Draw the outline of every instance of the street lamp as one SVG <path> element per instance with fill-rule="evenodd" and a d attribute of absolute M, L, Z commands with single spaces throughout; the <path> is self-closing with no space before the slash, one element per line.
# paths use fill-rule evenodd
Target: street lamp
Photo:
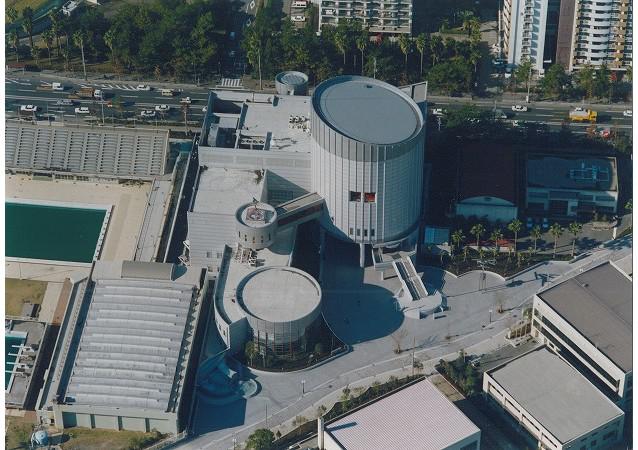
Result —
<path fill-rule="evenodd" d="M 305 393 L 305 380 L 301 380 L 302 390 L 302 397 Z"/>
<path fill-rule="evenodd" d="M 492 311 L 493 313 L 492 309 L 489 309 L 489 323 L 491 323 L 492 315 Z"/>

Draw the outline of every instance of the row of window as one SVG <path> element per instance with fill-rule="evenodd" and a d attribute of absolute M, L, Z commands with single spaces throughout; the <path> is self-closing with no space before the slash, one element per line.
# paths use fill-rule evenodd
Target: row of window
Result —
<path fill-rule="evenodd" d="M 618 390 L 619 384 L 619 380 L 615 379 L 611 376 L 598 364 L 588 355 L 582 350 L 569 338 L 544 316 L 540 318 L 544 327 L 550 330 L 569 347 L 567 350 L 575 352 L 593 368 L 596 372 L 598 374 L 604 378 Z M 534 308 L 534 315 L 538 317 L 539 315 L 538 310 Z M 534 324 L 536 328 L 541 329 L 541 328 L 536 320 Z M 546 337 L 548 335 L 544 333 Z"/>
<path fill-rule="evenodd" d="M 349 230 L 349 234 L 350 236 L 354 236 L 355 232 L 354 228 L 350 226 Z M 359 237 L 361 236 L 362 229 L 357 228 L 356 231 L 356 236 Z M 364 237 L 368 237 L 368 231 L 367 229 L 363 229 L 363 235 Z M 370 237 L 374 237 L 375 235 L 375 231 L 374 229 L 370 229 Z"/>
<path fill-rule="evenodd" d="M 349 200 L 351 201 L 358 202 L 362 202 L 362 198 L 365 203 L 372 203 L 376 202 L 376 193 L 372 192 L 367 192 L 363 193 L 355 191 L 350 191 L 349 196 Z"/>

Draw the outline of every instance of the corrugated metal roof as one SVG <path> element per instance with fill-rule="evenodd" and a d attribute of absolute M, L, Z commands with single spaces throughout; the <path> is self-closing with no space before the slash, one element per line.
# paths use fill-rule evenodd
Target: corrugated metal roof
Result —
<path fill-rule="evenodd" d="M 350 414 L 326 426 L 326 430 L 347 450 L 366 450 L 373 449 L 396 450 L 439 450 L 444 449 L 472 435 L 480 433 L 479 428 L 475 425 L 428 380 L 424 380 Z"/>
<path fill-rule="evenodd" d="M 232 245 L 236 240 L 236 226 L 234 214 L 221 214 L 209 213 L 187 212 L 188 234 L 188 240 L 190 243 L 190 263 L 195 265 L 206 266 L 211 266 L 214 272 L 221 262 L 225 245 Z"/>
<path fill-rule="evenodd" d="M 606 262 L 565 281 L 538 294 L 540 298 L 617 365 L 625 371 L 631 371 L 633 366 L 632 355 L 632 282 L 610 263 Z"/>
<path fill-rule="evenodd" d="M 63 172 L 79 174 L 122 176 L 133 176 L 143 178 L 151 178 L 164 173 L 168 149 L 168 130 L 156 130 L 101 127 L 96 128 L 84 126 L 65 127 L 34 124 L 24 122 L 6 121 L 5 162 L 7 168 Z"/>
<path fill-rule="evenodd" d="M 173 272 L 173 264 L 169 264 L 156 262 L 128 261 L 122 261 L 122 278 L 129 278 L 153 279 L 162 280 L 171 280 Z"/>
<path fill-rule="evenodd" d="M 561 442 L 566 443 L 607 423 L 615 418 L 622 416 L 623 412 L 606 397 L 577 371 L 545 347 L 541 347 L 488 372 L 507 393 Z"/>
<path fill-rule="evenodd" d="M 68 402 L 97 406 L 134 407 L 166 411 L 173 394 L 175 374 L 181 360 L 180 351 L 191 304 L 196 291 L 192 284 L 159 280 L 120 279 L 116 280 L 97 280 L 86 319 L 72 373 L 65 394 Z"/>

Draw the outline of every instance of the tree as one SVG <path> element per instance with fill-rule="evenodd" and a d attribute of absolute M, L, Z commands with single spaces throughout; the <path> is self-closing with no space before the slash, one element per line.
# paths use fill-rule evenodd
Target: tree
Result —
<path fill-rule="evenodd" d="M 348 38 L 347 33 L 344 27 L 338 27 L 336 31 L 333 36 L 335 46 L 336 46 L 339 51 L 343 56 L 343 63 L 344 69 L 346 64 L 346 53 L 348 45 Z"/>
<path fill-rule="evenodd" d="M 443 62 L 436 65 L 432 68 L 428 74 L 428 81 L 435 87 L 449 94 L 456 92 L 469 90 L 472 83 L 472 70 L 470 61 L 460 56 L 456 56 L 449 61 Z"/>
<path fill-rule="evenodd" d="M 113 28 L 111 28 L 104 34 L 103 39 L 106 45 L 109 49 L 111 52 L 111 59 L 113 64 L 115 64 L 114 42 L 115 40 L 115 33 Z"/>
<path fill-rule="evenodd" d="M 624 207 L 626 211 L 630 212 L 631 214 L 633 206 L 632 199 L 629 199 L 625 205 Z"/>
<path fill-rule="evenodd" d="M 532 61 L 528 58 L 524 58 L 516 68 L 514 72 L 514 79 L 515 83 L 521 83 L 526 82 L 526 88 L 529 88 L 530 76 L 533 66 Z"/>
<path fill-rule="evenodd" d="M 246 443 L 246 448 L 253 450 L 270 450 L 274 449 L 274 443 L 275 437 L 272 431 L 265 429 L 258 429 L 250 435 Z"/>
<path fill-rule="evenodd" d="M 55 9 L 50 10 L 48 15 L 51 23 L 51 30 L 55 37 L 56 42 L 57 56 L 59 59 L 60 55 L 60 41 L 61 27 L 60 14 L 58 8 L 53 8 Z"/>
<path fill-rule="evenodd" d="M 34 49 L 33 34 L 33 13 L 34 13 L 32 8 L 27 6 L 23 9 L 22 14 L 22 26 L 24 30 L 28 35 L 31 49 Z"/>
<path fill-rule="evenodd" d="M 35 60 L 36 65 L 40 64 L 39 63 L 39 48 L 37 47 L 32 47 L 31 50 L 31 56 L 33 60 Z"/>
<path fill-rule="evenodd" d="M 563 233 L 563 229 L 558 223 L 554 223 L 550 228 L 550 232 L 554 238 L 554 242 L 553 257 L 554 259 L 556 257 L 557 243 L 559 238 Z"/>
<path fill-rule="evenodd" d="M 424 54 L 427 43 L 427 38 L 425 34 L 421 33 L 416 37 L 415 42 L 415 46 L 417 50 L 420 54 L 420 74 L 422 77 L 423 73 L 423 64 Z"/>
<path fill-rule="evenodd" d="M 244 352 L 246 357 L 249 361 L 251 366 L 253 365 L 253 360 L 256 355 L 257 355 L 258 351 L 257 347 L 254 342 L 253 340 L 246 342 Z"/>
<path fill-rule="evenodd" d="M 8 6 L 6 9 L 5 13 L 8 20 L 11 24 L 15 22 L 18 18 L 18 13 L 16 9 L 12 6 Z"/>
<path fill-rule="evenodd" d="M 593 67 L 588 64 L 581 68 L 576 74 L 575 79 L 577 85 L 579 89 L 583 91 L 585 98 L 590 98 L 594 96 L 595 76 L 595 71 Z"/>
<path fill-rule="evenodd" d="M 470 233 L 474 236 L 476 237 L 476 244 L 477 248 L 479 247 L 480 239 L 481 235 L 485 232 L 485 228 L 482 224 L 478 223 L 479 224 L 475 224 L 470 230 Z"/>
<path fill-rule="evenodd" d="M 517 249 L 517 242 L 518 234 L 520 231 L 522 227 L 522 223 L 519 219 L 515 219 L 507 225 L 508 229 L 508 230 L 512 232 L 514 235 L 514 239 L 515 243 L 514 250 L 516 253 Z"/>
<path fill-rule="evenodd" d="M 602 64 L 596 72 L 593 84 L 593 92 L 598 98 L 608 96 L 610 101 L 612 96 L 610 90 L 612 86 L 611 79 L 611 74 L 609 69 L 606 64 Z"/>
<path fill-rule="evenodd" d="M 577 236 L 581 233 L 582 229 L 582 225 L 581 224 L 576 222 L 573 222 L 568 225 L 568 229 L 571 234 L 573 235 L 572 248 L 571 256 L 573 259 L 575 252 L 575 245 L 577 238 Z"/>
<path fill-rule="evenodd" d="M 565 94 L 565 90 L 569 83 L 570 79 L 562 65 L 558 64 L 550 66 L 541 82 L 541 88 L 546 95 L 554 96 L 559 98 L 563 98 Z"/>
<path fill-rule="evenodd" d="M 503 238 L 503 234 L 500 228 L 495 228 L 492 232 L 490 236 L 490 238 L 494 243 L 494 256 L 495 258 L 497 254 L 499 249 L 499 241 Z"/>
<path fill-rule="evenodd" d="M 465 239 L 466 238 L 463 233 L 464 232 L 460 229 L 457 230 L 453 232 L 451 237 L 453 244 L 452 252 L 453 254 L 456 248 L 457 250 L 461 247 L 460 246 Z"/>
<path fill-rule="evenodd" d="M 19 60 L 19 38 L 17 33 L 15 29 L 13 29 L 9 32 L 8 36 L 8 40 L 10 44 L 14 49 L 16 54 L 16 62 L 20 61 Z"/>
<path fill-rule="evenodd" d="M 50 66 L 51 64 L 51 48 L 53 44 L 54 38 L 55 37 L 53 32 L 52 29 L 47 29 L 41 34 L 42 38 L 45 43 L 47 50 L 49 62 Z"/>
<path fill-rule="evenodd" d="M 440 61 L 444 48 L 443 44 L 443 40 L 440 35 L 435 35 L 431 37 L 429 44 L 432 62 L 432 66 L 436 65 Z"/>
<path fill-rule="evenodd" d="M 84 49 L 85 38 L 85 34 L 84 30 L 77 30 L 73 35 L 73 40 L 76 46 L 80 48 L 81 52 L 83 68 L 84 76 L 84 80 L 87 80 L 85 60 Z"/>
<path fill-rule="evenodd" d="M 364 73 L 364 54 L 369 44 L 369 37 L 367 31 L 364 30 L 362 33 L 357 36 L 356 41 L 356 45 L 358 49 L 361 53 L 361 75 L 365 74 Z"/>
<path fill-rule="evenodd" d="M 405 66 L 404 71 L 407 76 L 408 57 L 409 51 L 410 53 L 412 43 L 410 38 L 405 34 L 401 34 L 401 35 L 398 40 L 398 44 L 401 51 L 404 55 L 405 59 Z"/>
<path fill-rule="evenodd" d="M 540 239 L 542 235 L 542 231 L 540 227 L 541 226 L 536 225 L 531 229 L 530 236 L 532 237 L 534 248 L 534 252 L 538 251 L 537 250 L 537 243 L 538 239 Z"/>

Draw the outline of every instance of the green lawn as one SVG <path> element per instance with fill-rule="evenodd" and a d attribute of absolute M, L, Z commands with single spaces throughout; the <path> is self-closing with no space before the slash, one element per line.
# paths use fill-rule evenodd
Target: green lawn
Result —
<path fill-rule="evenodd" d="M 61 446 L 63 450 L 125 450 L 141 448 L 145 447 L 158 440 L 162 437 L 159 433 L 146 433 L 130 431 L 120 431 L 83 428 L 77 427 L 64 430 L 64 437 Z"/>

